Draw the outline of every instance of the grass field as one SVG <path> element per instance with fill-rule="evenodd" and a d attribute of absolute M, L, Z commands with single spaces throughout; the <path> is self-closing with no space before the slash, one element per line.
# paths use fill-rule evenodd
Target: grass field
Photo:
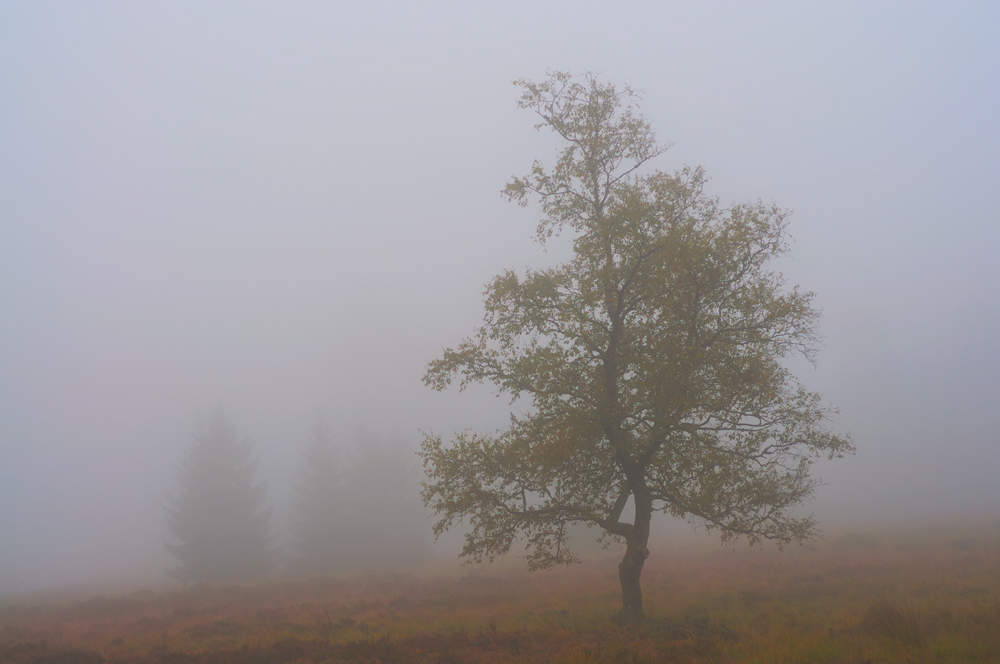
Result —
<path fill-rule="evenodd" d="M 723 549 L 707 545 L 685 550 L 655 551 L 642 574 L 649 622 L 640 628 L 619 628 L 608 619 L 621 605 L 614 560 L 608 558 L 557 571 L 530 575 L 508 566 L 467 568 L 454 572 L 277 581 L 251 586 L 173 588 L 72 602 L 17 599 L 0 608 L 0 662 L 66 663 L 127 662 L 763 662 L 1000 662 L 1000 528 L 938 528 L 888 534 L 849 533 L 815 547 L 774 550 Z"/>

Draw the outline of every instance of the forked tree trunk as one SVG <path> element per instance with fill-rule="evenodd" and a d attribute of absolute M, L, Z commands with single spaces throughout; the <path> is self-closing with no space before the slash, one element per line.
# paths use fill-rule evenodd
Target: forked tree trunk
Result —
<path fill-rule="evenodd" d="M 615 617 L 616 622 L 623 624 L 633 624 L 643 621 L 645 617 L 640 579 L 643 566 L 649 554 L 648 547 L 649 531 L 652 509 L 651 502 L 642 501 L 644 504 L 636 504 L 636 515 L 632 537 L 627 539 L 626 552 L 619 566 L 619 576 L 622 592 L 622 609 Z"/>

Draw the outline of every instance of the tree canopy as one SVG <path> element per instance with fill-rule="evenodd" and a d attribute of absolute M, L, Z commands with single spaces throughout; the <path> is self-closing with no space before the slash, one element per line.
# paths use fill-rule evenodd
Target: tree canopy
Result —
<path fill-rule="evenodd" d="M 851 440 L 828 430 L 832 410 L 797 381 L 782 361 L 795 353 L 814 359 L 818 317 L 812 293 L 788 286 L 771 262 L 788 251 L 787 211 L 761 202 L 725 206 L 704 191 L 706 177 L 701 167 L 645 174 L 642 167 L 667 149 L 638 110 L 636 92 L 584 76 L 556 73 L 539 83 L 520 79 L 520 107 L 538 114 L 538 126 L 555 132 L 564 144 L 551 167 L 536 161 L 529 174 L 508 182 L 503 194 L 523 206 L 537 200 L 543 214 L 536 233 L 540 244 L 564 233 L 572 240 L 572 259 L 551 269 L 501 273 L 486 288 L 484 321 L 475 334 L 430 363 L 423 381 L 441 391 L 457 379 L 462 389 L 472 383 L 488 383 L 526 406 L 511 416 L 510 427 L 492 434 L 461 432 L 447 446 L 440 436 L 428 435 L 421 451 L 428 478 L 422 497 L 437 512 L 436 535 L 462 522 L 468 529 L 462 555 L 474 561 L 495 560 L 523 540 L 530 570 L 577 561 L 568 544 L 567 525 L 581 521 L 626 544 L 619 572 L 623 595 L 622 619 L 635 620 L 644 617 L 640 580 L 654 510 L 693 520 L 730 538 L 798 543 L 815 535 L 815 519 L 793 513 L 817 485 L 808 470 L 818 457 L 838 457 L 853 450 Z"/>

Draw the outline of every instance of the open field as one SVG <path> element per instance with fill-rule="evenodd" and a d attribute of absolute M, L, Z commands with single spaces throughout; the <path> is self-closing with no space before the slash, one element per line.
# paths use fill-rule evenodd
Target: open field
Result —
<path fill-rule="evenodd" d="M 530 575 L 505 567 L 464 568 L 459 572 L 271 582 L 253 586 L 175 588 L 69 602 L 18 599 L 0 607 L 0 662 L 399 662 L 1000 662 L 1000 529 L 928 529 L 890 534 L 851 533 L 809 549 L 796 547 L 783 552 L 708 547 L 654 552 L 643 573 L 648 624 L 640 628 L 620 628 L 607 619 L 621 606 L 615 564 L 610 558 L 563 570 Z"/>

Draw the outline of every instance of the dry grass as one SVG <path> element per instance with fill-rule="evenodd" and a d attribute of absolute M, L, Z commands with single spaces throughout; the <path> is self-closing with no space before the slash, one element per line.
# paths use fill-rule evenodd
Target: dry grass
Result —
<path fill-rule="evenodd" d="M 878 596 L 869 602 L 869 608 L 865 617 L 865 623 L 887 637 L 908 645 L 917 646 L 922 645 L 925 640 L 923 621 L 919 612 L 906 608 L 899 608 L 896 603 L 882 596 Z"/>
<path fill-rule="evenodd" d="M 0 609 L 0 662 L 335 662 L 829 662 L 1000 662 L 1000 531 L 986 529 L 978 533 L 922 532 L 850 539 L 815 550 L 654 552 L 643 575 L 649 623 L 639 628 L 619 628 L 608 619 L 620 605 L 614 560 L 597 561 L 563 571 L 530 575 L 505 568 L 480 568 L 473 572 L 284 581 L 253 586 L 193 587 L 59 604 L 18 603 Z"/>

